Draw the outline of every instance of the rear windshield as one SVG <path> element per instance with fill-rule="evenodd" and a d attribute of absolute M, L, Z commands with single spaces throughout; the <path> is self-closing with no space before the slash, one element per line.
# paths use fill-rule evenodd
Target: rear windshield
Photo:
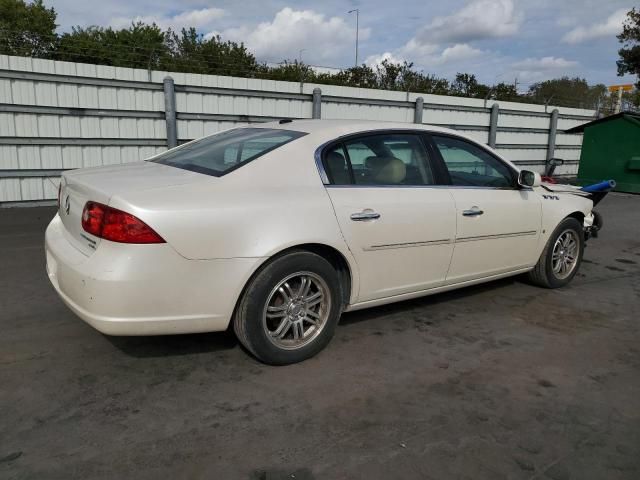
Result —
<path fill-rule="evenodd" d="M 239 128 L 230 130 L 194 141 L 153 158 L 149 161 L 214 176 L 221 176 L 281 146 L 306 134 L 306 133 L 288 130 L 257 128 Z"/>

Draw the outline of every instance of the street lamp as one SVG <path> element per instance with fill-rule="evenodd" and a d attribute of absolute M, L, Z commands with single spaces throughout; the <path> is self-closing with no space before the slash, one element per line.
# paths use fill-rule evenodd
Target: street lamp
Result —
<path fill-rule="evenodd" d="M 359 9 L 354 9 L 347 12 L 350 14 L 355 12 L 356 16 L 356 32 L 355 51 L 355 67 L 358 67 L 358 49 L 359 27 Z"/>

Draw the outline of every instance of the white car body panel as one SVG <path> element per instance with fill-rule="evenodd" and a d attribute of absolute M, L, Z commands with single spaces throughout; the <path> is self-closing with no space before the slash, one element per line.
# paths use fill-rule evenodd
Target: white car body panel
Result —
<path fill-rule="evenodd" d="M 57 214 L 46 231 L 47 272 L 51 282 L 63 300 L 72 311 L 99 331 L 111 335 L 146 335 L 201 332 L 225 330 L 243 286 L 263 259 L 257 258 L 244 258 L 191 261 L 184 259 L 168 244 L 146 245 L 129 245 L 103 241 L 98 249 L 88 257 L 68 241 L 63 233 L 64 227 Z"/>
<path fill-rule="evenodd" d="M 115 196 L 128 192 L 147 192 L 154 189 L 164 189 L 172 186 L 205 182 L 209 185 L 217 179 L 192 172 L 149 162 L 141 161 L 121 165 L 89 168 L 74 170 L 65 173 L 61 179 L 61 199 L 65 199 L 61 206 L 61 211 L 68 207 L 71 215 L 62 215 L 61 219 L 65 225 L 69 240 L 79 249 L 86 254 L 92 254 L 102 240 L 83 231 L 79 219 L 86 202 L 90 200 L 106 204 Z M 157 195 L 147 195 L 152 199 Z"/>
<path fill-rule="evenodd" d="M 579 195 L 574 195 L 575 189 L 568 189 L 561 192 L 557 191 L 550 195 L 548 191 L 542 187 L 537 187 L 536 192 L 542 197 L 542 217 L 541 221 L 542 229 L 541 235 L 538 244 L 538 256 L 542 251 L 550 236 L 556 227 L 564 218 L 577 213 L 581 214 L 585 226 L 590 226 L 593 218 L 592 212 L 593 202 L 589 199 Z M 546 196 L 550 198 L 544 198 Z M 558 199 L 553 198 L 554 196 Z"/>
<path fill-rule="evenodd" d="M 290 248 L 313 244 L 329 247 L 340 254 L 348 266 L 351 286 L 345 310 L 353 310 L 415 297 L 524 272 L 534 266 L 555 226 L 569 214 L 591 219 L 592 200 L 560 191 L 554 199 L 545 199 L 543 187 L 516 190 L 459 187 L 345 188 L 326 186 L 313 156 L 320 146 L 342 136 L 372 130 L 404 130 L 446 132 L 477 144 L 460 133 L 437 127 L 394 123 L 339 121 L 295 121 L 287 124 L 269 123 L 250 127 L 301 131 L 308 134 L 282 146 L 219 178 L 155 163 L 144 162 L 66 172 L 63 176 L 61 207 L 46 233 L 47 269 L 51 282 L 67 305 L 82 318 L 102 332 L 115 335 L 166 334 L 226 330 L 236 304 L 251 276 L 270 258 Z M 121 244 L 92 237 L 80 227 L 80 213 L 87 200 L 97 201 L 137 216 L 166 240 L 166 244 L 146 245 Z M 366 209 L 377 211 L 382 217 L 372 222 L 353 222 L 349 215 Z M 476 205 L 486 213 L 479 217 L 462 217 L 462 211 Z M 67 196 L 70 214 L 65 212 Z"/>
<path fill-rule="evenodd" d="M 422 290 L 443 285 L 448 271 L 453 251 L 453 242 L 455 235 L 455 208 L 451 195 L 446 189 L 414 188 L 346 188 L 336 187 L 327 189 L 333 204 L 340 227 L 355 258 L 361 281 L 358 298 L 360 302 Z M 380 214 L 380 218 L 373 221 L 353 221 L 350 215 L 369 209 Z"/>
<path fill-rule="evenodd" d="M 451 192 L 455 200 L 457 225 L 456 242 L 451 267 L 447 276 L 447 281 L 456 283 L 527 267 L 533 267 L 538 259 L 537 245 L 540 232 L 541 200 L 538 194 L 532 190 L 479 189 L 474 188 L 452 188 Z M 463 211 L 476 207 L 485 212 L 479 216 L 464 216 Z"/>

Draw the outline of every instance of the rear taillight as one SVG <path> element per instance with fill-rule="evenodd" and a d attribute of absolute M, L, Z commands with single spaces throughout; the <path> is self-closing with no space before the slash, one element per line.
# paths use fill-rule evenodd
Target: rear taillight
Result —
<path fill-rule="evenodd" d="M 139 244 L 165 243 L 165 240 L 156 233 L 152 228 L 136 217 L 128 213 L 97 202 L 89 202 L 85 205 L 82 216 L 82 226 L 84 230 L 94 236 L 115 242 Z"/>

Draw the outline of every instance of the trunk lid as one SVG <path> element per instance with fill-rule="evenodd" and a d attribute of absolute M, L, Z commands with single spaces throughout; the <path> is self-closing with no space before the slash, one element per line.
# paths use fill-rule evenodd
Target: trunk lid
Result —
<path fill-rule="evenodd" d="M 82 215 L 85 204 L 89 201 L 99 202 L 108 205 L 112 196 L 134 191 L 140 191 L 206 181 L 213 182 L 216 178 L 173 167 L 145 161 L 126 164 L 75 170 L 63 173 L 61 180 L 60 205 L 58 213 L 66 230 L 67 239 L 77 248 L 86 255 L 91 255 L 100 243 L 101 239 L 86 232 L 82 227 Z"/>

